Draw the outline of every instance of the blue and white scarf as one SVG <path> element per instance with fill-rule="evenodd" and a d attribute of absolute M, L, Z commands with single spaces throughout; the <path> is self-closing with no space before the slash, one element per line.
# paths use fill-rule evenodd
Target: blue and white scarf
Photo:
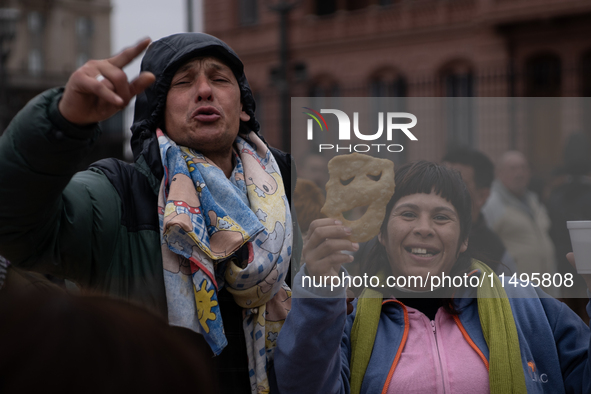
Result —
<path fill-rule="evenodd" d="M 269 387 L 266 371 L 268 362 L 272 360 L 277 335 L 290 308 L 291 293 L 284 283 L 291 255 L 292 233 L 290 210 L 279 168 L 271 152 L 255 133 L 236 138 L 234 159 L 236 164 L 229 180 L 220 168 L 202 154 L 189 148 L 179 146 L 159 129 L 157 133 L 165 174 L 159 195 L 159 212 L 165 284 L 170 324 L 189 328 L 203 335 L 216 355 L 227 345 L 216 292 L 226 286 L 238 305 L 244 308 L 243 321 L 249 360 L 252 393 L 268 393 Z"/>

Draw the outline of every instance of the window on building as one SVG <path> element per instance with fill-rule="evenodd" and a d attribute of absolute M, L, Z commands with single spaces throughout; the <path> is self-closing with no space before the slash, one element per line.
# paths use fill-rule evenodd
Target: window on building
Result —
<path fill-rule="evenodd" d="M 551 54 L 541 54 L 530 57 L 526 62 L 525 72 L 526 86 L 526 96 L 531 97 L 556 97 L 561 95 L 561 60 L 557 55 Z"/>
<path fill-rule="evenodd" d="M 345 7 L 346 5 L 346 10 L 351 11 L 357 10 L 365 8 L 369 5 L 369 0 L 346 0 Z"/>
<path fill-rule="evenodd" d="M 76 31 L 76 46 L 77 50 L 76 57 L 76 67 L 80 67 L 87 61 L 91 58 L 92 48 L 92 38 L 94 33 L 94 29 L 93 22 L 91 18 L 86 16 L 82 16 L 77 18 L 75 27 Z"/>
<path fill-rule="evenodd" d="M 585 98 L 583 98 L 583 108 L 590 108 L 591 104 L 591 48 L 582 55 L 580 65 L 581 91 L 581 96 Z M 591 111 L 583 110 L 583 130 L 585 130 L 588 136 L 591 137 Z"/>
<path fill-rule="evenodd" d="M 258 23 L 258 0 L 239 0 L 239 12 L 240 24 L 243 26 L 254 25 Z"/>
<path fill-rule="evenodd" d="M 89 17 L 83 16 L 85 17 L 78 17 L 76 21 L 76 34 L 79 39 L 86 39 L 92 37 L 93 33 L 93 25 L 92 21 Z"/>
<path fill-rule="evenodd" d="M 340 89 L 336 81 L 331 80 L 327 80 L 321 81 L 317 80 L 317 81 L 311 84 L 309 90 L 309 97 L 339 97 L 340 93 Z"/>
<path fill-rule="evenodd" d="M 450 97 L 470 97 L 474 96 L 473 89 L 473 76 L 471 71 L 467 70 L 468 71 L 464 71 L 456 72 L 454 71 L 444 74 L 445 96 Z"/>
<path fill-rule="evenodd" d="M 335 13 L 337 10 L 337 0 L 316 0 L 315 4 L 316 6 L 316 15 L 322 16 L 325 15 L 329 15 Z"/>
<path fill-rule="evenodd" d="M 27 27 L 29 40 L 28 59 L 28 70 L 31 75 L 40 75 L 44 69 L 43 38 L 44 24 L 43 13 L 36 11 L 30 11 L 27 16 Z"/>
<path fill-rule="evenodd" d="M 41 13 L 37 11 L 33 11 L 28 13 L 27 22 L 29 33 L 34 34 L 39 34 L 42 32 L 43 26 L 43 21 Z"/>
<path fill-rule="evenodd" d="M 406 79 L 393 70 L 385 70 L 377 73 L 370 79 L 370 97 L 406 97 Z"/>
<path fill-rule="evenodd" d="M 580 69 L 581 86 L 582 88 L 581 97 L 591 97 L 591 49 L 586 51 L 581 58 Z"/>
<path fill-rule="evenodd" d="M 560 163 L 560 149 L 555 148 L 561 144 L 561 134 L 556 130 L 561 130 L 563 113 L 558 99 L 561 95 L 561 60 L 557 55 L 550 53 L 540 53 L 529 57 L 525 62 L 525 96 L 530 97 L 546 97 L 555 99 L 533 100 L 525 100 L 525 117 L 523 129 L 528 142 L 527 151 L 528 157 L 541 174 L 546 171 L 550 172 L 552 168 Z"/>
<path fill-rule="evenodd" d="M 449 146 L 472 146 L 475 144 L 474 115 L 473 100 L 470 98 L 474 96 L 474 80 L 472 67 L 469 62 L 463 60 L 459 60 L 450 63 L 443 67 L 440 75 L 443 86 L 443 94 L 449 98 L 446 102 L 447 128 L 447 138 Z"/>
<path fill-rule="evenodd" d="M 407 92 L 406 79 L 394 69 L 388 68 L 377 72 L 370 78 L 369 87 L 369 95 L 372 101 L 370 113 L 406 112 L 406 98 Z M 404 150 L 395 155 L 391 155 L 386 152 L 377 153 L 380 157 L 389 158 L 393 160 L 397 165 L 406 162 L 407 156 L 407 152 Z M 393 133 L 391 143 L 406 146 L 407 138 L 403 133 Z M 378 131 L 379 125 L 379 118 L 371 116 L 370 121 L 371 132 Z"/>
<path fill-rule="evenodd" d="M 42 55 L 40 50 L 36 48 L 29 49 L 28 58 L 28 70 L 30 74 L 36 76 L 40 75 L 43 71 L 43 64 Z"/>

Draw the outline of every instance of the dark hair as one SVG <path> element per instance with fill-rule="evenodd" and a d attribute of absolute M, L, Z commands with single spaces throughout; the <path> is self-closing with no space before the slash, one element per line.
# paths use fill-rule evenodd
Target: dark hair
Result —
<path fill-rule="evenodd" d="M 202 336 L 185 328 L 169 326 L 166 321 L 138 307 L 119 300 L 96 297 L 76 297 L 65 294 L 42 293 L 32 293 L 23 296 L 0 298 L 0 315 L 2 319 L 0 326 L 1 349 L 0 358 L 0 393 L 36 392 L 43 390 L 50 392 L 73 393 L 84 392 L 89 393 L 178 392 L 197 387 L 200 393 L 218 393 L 212 352 Z"/>
<path fill-rule="evenodd" d="M 494 166 L 491 160 L 481 152 L 471 148 L 465 147 L 458 148 L 451 149 L 443 158 L 442 161 L 452 163 L 465 165 L 474 169 L 474 181 L 477 188 L 490 188 L 494 178 Z"/>
<path fill-rule="evenodd" d="M 395 178 L 395 192 L 386 207 L 386 211 L 385 218 L 381 227 L 381 233 L 385 234 L 388 221 L 387 219 L 397 201 L 406 196 L 419 193 L 429 194 L 433 191 L 438 195 L 450 202 L 454 207 L 458 213 L 460 221 L 460 239 L 463 240 L 467 239 L 470 233 L 472 220 L 471 213 L 471 198 L 466 186 L 458 172 L 441 165 L 423 160 L 410 163 L 403 166 L 396 171 Z"/>
<path fill-rule="evenodd" d="M 384 219 L 380 231 L 382 236 L 386 235 L 389 217 L 396 202 L 406 196 L 420 193 L 429 194 L 433 192 L 450 202 L 458 213 L 460 224 L 460 240 L 463 241 L 467 239 L 470 233 L 472 223 L 471 210 L 471 198 L 466 186 L 458 172 L 439 164 L 425 161 L 417 161 L 402 166 L 396 171 L 395 178 L 396 189 L 394 194 L 387 205 Z M 368 256 L 362 263 L 362 270 L 370 275 L 375 275 L 384 270 L 391 272 L 385 247 L 379 241 L 375 243 Z M 470 268 L 471 258 L 467 252 L 462 252 L 451 270 L 451 275 L 466 271 Z M 449 313 L 456 313 L 451 297 L 442 300 L 442 304 Z"/>

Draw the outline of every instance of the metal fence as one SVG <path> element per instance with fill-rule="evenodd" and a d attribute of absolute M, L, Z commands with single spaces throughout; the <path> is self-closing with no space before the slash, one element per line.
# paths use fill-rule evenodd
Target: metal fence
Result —
<path fill-rule="evenodd" d="M 397 157 L 396 161 L 405 161 L 421 158 L 438 161 L 450 146 L 467 145 L 481 150 L 495 160 L 505 151 L 516 149 L 525 153 L 531 161 L 533 172 L 539 177 L 546 179 L 561 165 L 563 147 L 569 135 L 575 132 L 583 132 L 591 136 L 591 98 L 582 98 L 586 95 L 590 96 L 588 76 L 581 67 L 562 70 L 557 79 L 556 70 L 548 68 L 539 70 L 530 68 L 529 72 L 513 73 L 507 68 L 490 70 L 473 74 L 410 78 L 404 81 L 367 81 L 355 84 L 336 84 L 319 88 L 301 83 L 291 87 L 292 104 L 295 97 L 310 97 L 307 104 L 315 108 L 339 108 L 347 97 L 368 97 L 385 96 L 389 92 L 403 92 L 405 97 L 392 98 L 391 105 L 397 107 L 414 106 L 416 111 L 423 114 L 423 124 L 428 123 L 429 137 L 424 137 L 419 146 Z M 285 140 L 293 131 L 293 112 L 292 117 L 292 130 L 280 130 L 280 102 L 276 88 L 271 87 L 254 93 L 257 100 L 257 117 L 261 123 L 262 133 L 272 145 L 286 148 Z M 485 98 L 507 98 L 513 96 L 548 97 L 542 100 L 520 99 L 481 99 Z M 452 96 L 457 98 L 436 104 L 427 98 Z M 459 97 L 481 97 L 478 101 L 472 99 L 460 99 Z M 293 153 L 299 154 L 297 147 L 290 147 Z M 384 110 L 377 105 L 375 112 Z M 369 127 L 375 126 L 370 120 Z M 312 97 L 319 94 L 323 97 Z"/>

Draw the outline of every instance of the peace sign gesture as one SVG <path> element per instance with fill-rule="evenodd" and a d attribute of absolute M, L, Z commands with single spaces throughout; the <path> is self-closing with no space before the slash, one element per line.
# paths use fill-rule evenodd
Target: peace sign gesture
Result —
<path fill-rule="evenodd" d="M 59 104 L 59 111 L 67 120 L 75 124 L 82 125 L 94 123 L 105 120 L 126 106 L 132 97 L 142 92 L 155 81 L 155 76 L 149 72 L 143 72 L 133 81 L 129 82 L 125 73 L 122 69 L 145 50 L 151 41 L 148 37 L 134 46 L 125 49 L 118 54 L 110 58 L 101 60 L 90 60 L 72 74 L 67 82 L 63 96 Z"/>

